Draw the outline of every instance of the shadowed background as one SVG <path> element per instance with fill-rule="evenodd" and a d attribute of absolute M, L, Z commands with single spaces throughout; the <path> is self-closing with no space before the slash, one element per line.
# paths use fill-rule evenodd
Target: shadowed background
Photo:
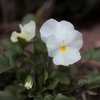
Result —
<path fill-rule="evenodd" d="M 18 25 L 22 22 L 23 17 L 28 14 L 34 14 L 38 19 L 37 31 L 43 23 L 45 21 L 50 18 L 53 18 L 59 21 L 61 20 L 65 20 L 70 21 L 73 25 L 74 23 L 75 28 L 83 34 L 83 38 L 84 42 L 81 52 L 82 53 L 91 49 L 94 47 L 100 47 L 100 0 L 0 0 L 0 40 L 4 38 L 10 38 L 11 33 L 14 31 L 18 31 L 20 30 Z M 100 70 L 100 63 L 97 63 L 92 61 L 77 69 L 79 70 L 79 74 L 83 75 L 88 73 L 89 71 L 93 71 L 97 74 Z M 0 53 L 3 53 L 3 50 L 0 44 Z M 90 96 L 89 98 L 88 96 L 88 100 L 90 99 L 91 100 Z M 84 62 L 83 59 L 82 62 Z M 94 98 L 96 98 L 95 96 Z M 98 98 L 97 100 L 99 100 Z M 38 34 L 38 31 L 37 32 Z"/>

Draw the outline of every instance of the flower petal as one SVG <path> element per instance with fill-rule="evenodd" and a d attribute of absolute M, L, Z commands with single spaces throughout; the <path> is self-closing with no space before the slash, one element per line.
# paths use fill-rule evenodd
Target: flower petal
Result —
<path fill-rule="evenodd" d="M 63 24 L 63 27 L 65 27 L 67 31 L 70 31 L 74 30 L 74 27 L 70 22 L 66 21 L 62 20 L 64 21 L 61 21 L 59 22 Z"/>
<path fill-rule="evenodd" d="M 20 34 L 15 31 L 13 32 L 12 33 L 10 38 L 12 42 L 17 42 L 19 40 L 16 38 L 20 36 Z"/>
<path fill-rule="evenodd" d="M 23 32 L 24 34 L 24 28 L 20 23 L 19 26 L 22 34 Z"/>
<path fill-rule="evenodd" d="M 24 36 L 25 40 L 30 41 L 35 35 L 32 34 L 34 33 L 27 32 L 25 34 L 24 32 L 25 38 Z"/>
<path fill-rule="evenodd" d="M 55 34 L 61 34 L 62 33 L 62 29 L 63 25 L 59 22 L 53 19 L 50 19 L 48 20 L 44 23 L 40 29 L 41 37 L 41 38 L 45 43 L 46 41 L 46 40 L 50 35 Z"/>
<path fill-rule="evenodd" d="M 80 60 L 81 57 L 79 51 L 74 50 L 76 51 L 72 50 L 71 49 L 69 53 L 68 51 L 63 52 L 59 50 L 59 52 L 58 50 L 53 58 L 53 60 L 54 64 L 59 65 L 69 66 L 69 65 L 74 63 L 79 60 Z"/>
<path fill-rule="evenodd" d="M 58 50 L 53 58 L 53 63 L 56 65 L 65 65 L 64 62 L 63 56 L 61 50 Z"/>
<path fill-rule="evenodd" d="M 67 51 L 65 55 L 68 55 L 70 59 L 69 64 L 72 64 L 76 62 L 81 59 L 80 53 L 79 50 L 71 48 L 67 48 Z"/>
<path fill-rule="evenodd" d="M 64 39 L 64 45 L 65 43 L 67 47 L 70 47 L 78 49 L 78 50 L 82 47 L 83 43 L 82 35 L 79 31 L 73 30 L 74 31 L 69 31 L 69 32 L 65 34 Z"/>
<path fill-rule="evenodd" d="M 56 37 L 54 36 L 56 35 L 50 35 L 52 36 L 49 36 L 46 42 L 47 50 L 48 48 L 48 53 L 50 57 L 53 57 L 57 51 L 58 49 L 59 51 L 60 47 L 62 47 L 62 44 L 59 39 L 58 41 Z"/>
<path fill-rule="evenodd" d="M 57 51 L 53 59 L 54 64 L 58 65 L 62 65 L 67 66 L 70 64 L 72 64 L 74 63 L 71 63 L 71 59 L 69 55 L 68 56 L 67 52 L 62 52 L 61 49 L 58 53 Z"/>
<path fill-rule="evenodd" d="M 19 25 L 21 30 L 21 34 L 25 35 L 25 37 L 24 38 L 28 41 L 32 39 L 35 35 L 35 30 L 36 26 L 34 21 L 30 21 L 30 22 L 23 26 L 21 24 Z"/>

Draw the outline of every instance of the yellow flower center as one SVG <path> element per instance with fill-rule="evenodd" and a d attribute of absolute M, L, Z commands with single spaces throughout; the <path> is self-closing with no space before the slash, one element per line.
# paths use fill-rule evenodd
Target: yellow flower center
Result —
<path fill-rule="evenodd" d="M 21 35 L 22 39 L 24 36 L 25 35 Z"/>
<path fill-rule="evenodd" d="M 67 50 L 65 46 L 64 46 L 62 47 L 61 48 L 62 53 L 63 52 Z"/>

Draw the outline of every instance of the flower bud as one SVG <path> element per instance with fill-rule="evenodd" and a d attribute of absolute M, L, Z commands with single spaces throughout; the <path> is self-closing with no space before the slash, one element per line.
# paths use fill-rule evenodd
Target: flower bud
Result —
<path fill-rule="evenodd" d="M 24 87 L 28 89 L 31 89 L 34 83 L 34 76 L 30 74 L 30 76 L 29 74 L 26 78 Z"/>

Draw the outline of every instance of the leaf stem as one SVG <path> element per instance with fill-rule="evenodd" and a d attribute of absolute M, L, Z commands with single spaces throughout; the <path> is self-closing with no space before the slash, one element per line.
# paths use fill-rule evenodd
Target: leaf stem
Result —
<path fill-rule="evenodd" d="M 74 79 L 81 78 L 86 78 L 88 76 L 86 75 L 82 75 L 84 76 L 80 76 L 70 77 L 70 79 Z"/>

